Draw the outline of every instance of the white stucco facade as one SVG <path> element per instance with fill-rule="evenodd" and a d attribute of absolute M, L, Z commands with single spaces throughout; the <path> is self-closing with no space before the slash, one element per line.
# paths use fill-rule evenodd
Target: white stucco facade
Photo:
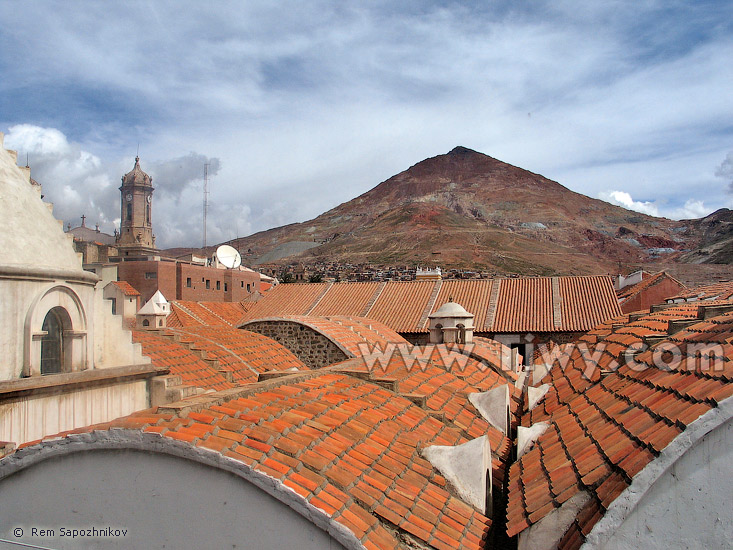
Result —
<path fill-rule="evenodd" d="M 112 316 L 109 301 L 104 301 L 98 276 L 82 269 L 80 256 L 74 251 L 71 237 L 63 232 L 62 224 L 53 217 L 50 206 L 41 200 L 40 186 L 31 184 L 29 170 L 16 167 L 16 154 L 3 148 L 0 135 L 0 292 L 0 440 L 18 444 L 64 430 L 111 419 L 145 407 L 149 395 L 145 383 L 130 384 L 131 378 L 120 373 L 127 406 L 109 405 L 120 399 L 113 380 L 95 380 L 94 399 L 84 393 L 85 389 L 74 382 L 74 374 L 96 370 L 150 364 L 150 360 L 142 355 L 140 345 L 132 343 L 131 333 L 123 329 L 121 317 Z M 53 409 L 52 395 L 68 404 Z M 59 382 L 55 392 L 48 390 L 55 380 Z M 26 384 L 42 378 L 41 384 Z"/>

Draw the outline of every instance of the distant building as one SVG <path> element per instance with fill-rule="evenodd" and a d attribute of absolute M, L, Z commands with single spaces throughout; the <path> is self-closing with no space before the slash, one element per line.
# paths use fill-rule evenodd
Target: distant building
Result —
<path fill-rule="evenodd" d="M 433 269 L 425 268 L 425 269 L 418 267 L 416 271 L 415 280 L 438 280 L 442 278 L 441 268 L 437 267 Z"/>
<path fill-rule="evenodd" d="M 667 298 L 685 291 L 686 287 L 676 279 L 665 272 L 661 272 L 653 275 L 643 272 L 636 272 L 641 274 L 641 278 L 633 274 L 627 278 L 619 277 L 620 284 L 624 285 L 616 291 L 620 307 L 624 313 L 629 313 L 642 310 L 648 310 L 651 306 L 664 303 Z"/>
<path fill-rule="evenodd" d="M 215 261 L 190 254 L 186 257 L 178 258 L 165 257 L 156 247 L 152 224 L 154 188 L 151 177 L 141 169 L 139 157 L 136 157 L 133 169 L 123 176 L 120 189 L 121 226 L 113 244 L 105 255 L 100 252 L 101 248 L 95 244 L 80 240 L 78 247 L 85 255 L 85 269 L 96 273 L 105 280 L 126 281 L 140 293 L 140 299 L 144 303 L 150 300 L 158 290 L 171 300 L 216 301 L 239 301 L 248 299 L 260 291 L 260 277 L 258 273 L 243 266 L 229 270 Z M 94 237 L 96 233 L 82 226 L 73 230 L 82 238 Z"/>

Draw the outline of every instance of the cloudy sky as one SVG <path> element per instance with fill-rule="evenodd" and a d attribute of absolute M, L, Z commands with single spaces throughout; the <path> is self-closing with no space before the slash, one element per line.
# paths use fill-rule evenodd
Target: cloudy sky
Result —
<path fill-rule="evenodd" d="M 675 218 L 698 217 L 733 203 L 733 4 L 727 1 L 593 1 L 377 2 L 299 1 L 295 2 L 93 1 L 0 1 L 0 127 L 6 147 L 17 149 L 23 165 L 27 158 L 57 216 L 77 226 L 81 215 L 110 233 L 119 218 L 119 178 L 132 168 L 138 147 L 143 169 L 153 176 L 156 189 L 153 225 L 161 247 L 201 244 L 203 164 L 210 161 L 209 244 L 291 222 L 304 221 L 363 192 L 421 160 L 463 145 L 546 176 L 576 191 L 645 212 Z"/>

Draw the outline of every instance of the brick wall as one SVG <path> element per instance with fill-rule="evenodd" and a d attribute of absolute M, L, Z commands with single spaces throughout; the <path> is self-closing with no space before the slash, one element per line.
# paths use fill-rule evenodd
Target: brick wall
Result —
<path fill-rule="evenodd" d="M 247 324 L 244 329 L 262 334 L 278 342 L 291 351 L 310 368 L 318 369 L 348 358 L 346 354 L 327 338 L 309 327 L 290 321 L 261 321 Z"/>
<path fill-rule="evenodd" d="M 624 313 L 631 313 L 636 311 L 647 310 L 653 305 L 664 303 L 665 299 L 669 297 L 683 292 L 685 288 L 674 280 L 665 277 L 655 284 L 643 290 L 622 304 L 621 308 Z"/>
<path fill-rule="evenodd" d="M 152 296 L 159 289 L 168 301 L 176 299 L 176 261 L 161 261 L 143 260 L 141 261 L 126 261 L 118 263 L 118 280 L 127 282 L 141 293 L 141 304 L 146 303 Z"/>
<path fill-rule="evenodd" d="M 179 292 L 175 299 L 190 301 L 208 301 L 237 302 L 242 301 L 253 293 L 259 290 L 259 274 L 251 271 L 241 271 L 215 268 L 179 262 L 177 275 Z"/>
<path fill-rule="evenodd" d="M 146 303 L 158 288 L 168 300 L 227 302 L 240 302 L 259 290 L 260 278 L 257 272 L 219 269 L 172 260 L 129 260 L 118 263 L 118 280 L 126 281 L 141 293 L 141 304 Z"/>

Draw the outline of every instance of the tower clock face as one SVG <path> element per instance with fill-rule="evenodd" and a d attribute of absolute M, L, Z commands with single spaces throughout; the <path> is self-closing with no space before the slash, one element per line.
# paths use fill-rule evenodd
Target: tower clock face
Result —
<path fill-rule="evenodd" d="M 126 199 L 128 202 L 132 200 L 132 194 L 129 193 L 126 195 Z"/>
<path fill-rule="evenodd" d="M 149 194 L 146 198 L 147 202 L 150 203 L 152 198 L 151 194 L 150 196 Z"/>

